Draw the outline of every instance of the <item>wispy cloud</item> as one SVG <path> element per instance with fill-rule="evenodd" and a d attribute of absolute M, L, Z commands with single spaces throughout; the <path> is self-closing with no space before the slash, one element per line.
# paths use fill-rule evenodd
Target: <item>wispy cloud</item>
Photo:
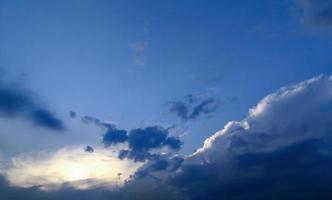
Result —
<path fill-rule="evenodd" d="M 146 53 L 148 46 L 149 45 L 147 40 L 141 40 L 143 41 L 139 41 L 131 45 L 131 47 L 133 51 L 133 58 L 134 62 L 138 65 L 145 65 L 147 60 Z"/>
<path fill-rule="evenodd" d="M 182 100 L 176 101 L 169 103 L 169 112 L 173 114 L 181 119 L 186 121 L 195 119 L 200 116 L 204 114 L 208 114 L 212 113 L 217 110 L 218 106 L 215 99 L 211 97 L 209 98 L 199 98 L 196 96 L 192 95 L 188 95 Z"/>
<path fill-rule="evenodd" d="M 54 115 L 51 111 L 46 108 L 37 100 L 38 98 L 31 92 L 25 89 L 12 86 L 6 84 L 0 81 L 0 116 L 9 118 L 18 117 L 25 119 L 40 127 L 56 130 L 60 131 L 65 129 L 63 122 Z"/>

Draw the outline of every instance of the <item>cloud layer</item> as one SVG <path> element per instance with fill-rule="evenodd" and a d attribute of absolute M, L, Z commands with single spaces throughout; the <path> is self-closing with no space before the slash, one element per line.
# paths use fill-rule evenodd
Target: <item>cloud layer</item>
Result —
<path fill-rule="evenodd" d="M 85 196 L 96 194 L 98 199 L 134 199 L 138 197 L 142 199 L 172 199 L 176 200 L 199 199 L 246 199 L 250 200 L 281 199 L 331 199 L 332 181 L 332 134 L 332 77 L 318 76 L 298 84 L 282 88 L 262 99 L 256 106 L 249 110 L 247 117 L 240 121 L 229 122 L 224 128 L 204 141 L 204 146 L 185 158 L 164 156 L 160 156 L 156 159 L 150 160 L 140 167 L 124 186 L 114 190 L 107 191 L 101 194 L 99 189 L 84 191 Z M 169 138 L 162 135 L 164 130 L 150 129 L 156 131 L 160 131 L 160 135 L 151 137 L 153 142 L 145 142 L 140 138 L 130 145 L 132 150 L 154 148 L 165 142 Z M 148 129 L 141 129 L 129 131 L 115 129 L 109 134 L 117 133 L 122 137 L 106 137 L 106 141 L 113 145 L 125 141 L 130 143 L 130 137 L 136 138 L 136 131 L 149 135 Z M 69 199 L 68 194 L 79 194 L 72 188 L 63 188 L 55 193 L 47 193 L 53 199 Z M 35 198 L 37 194 L 27 191 L 22 192 L 30 194 L 31 199 Z M 12 195 L 8 191 L 5 195 Z M 1 188 L 6 187 L 5 182 Z M 148 135 L 143 137 L 149 139 Z"/>

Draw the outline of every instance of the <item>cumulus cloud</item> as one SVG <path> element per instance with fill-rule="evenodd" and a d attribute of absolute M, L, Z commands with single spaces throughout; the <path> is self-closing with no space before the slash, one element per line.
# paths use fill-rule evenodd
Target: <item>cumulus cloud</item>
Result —
<path fill-rule="evenodd" d="M 116 127 L 110 127 L 104 135 L 103 138 L 103 142 L 106 147 L 117 144 L 126 142 L 128 145 L 128 149 L 124 149 L 119 152 L 119 158 L 123 159 L 125 158 L 132 159 L 135 161 L 144 161 L 148 159 L 152 159 L 157 157 L 160 155 L 150 152 L 153 150 L 157 150 L 167 146 L 169 150 L 177 151 L 182 147 L 182 142 L 177 138 L 170 136 L 168 130 L 160 126 L 151 126 L 143 128 L 133 129 L 129 131 L 117 129 Z"/>
<path fill-rule="evenodd" d="M 249 110 L 248 115 L 241 121 L 228 122 L 223 129 L 206 139 L 202 148 L 186 158 L 162 156 L 147 162 L 138 169 L 133 177 L 120 188 L 114 191 L 107 192 L 107 198 L 126 199 L 134 199 L 138 197 L 145 199 L 172 199 L 176 200 L 183 199 L 246 199 L 250 200 L 281 199 L 330 199 L 332 187 L 332 134 L 332 77 L 319 76 L 295 85 L 284 87 L 262 99 L 256 106 Z M 145 149 L 157 145 L 154 141 L 150 144 L 138 144 L 138 148 Z"/>
<path fill-rule="evenodd" d="M 325 199 L 331 195 L 332 174 L 329 169 L 332 165 L 331 139 L 332 125 L 332 77 L 319 76 L 298 84 L 282 88 L 276 92 L 265 97 L 253 108 L 249 110 L 248 116 L 240 122 L 229 122 L 223 129 L 207 139 L 202 147 L 193 154 L 186 158 L 177 174 L 169 176 L 166 185 L 170 185 L 184 197 L 191 199 L 212 199 L 216 198 L 237 199 L 310 199 L 318 198 Z"/>
<path fill-rule="evenodd" d="M 331 131 L 332 113 L 330 109 L 332 105 L 331 98 L 332 98 L 331 85 L 331 77 L 319 76 L 298 84 L 282 88 L 276 92 L 265 97 L 253 108 L 249 110 L 248 116 L 243 120 L 239 122 L 230 122 L 220 131 L 206 140 L 203 147 L 194 154 L 208 158 L 211 150 L 215 156 L 217 154 L 222 155 L 226 153 L 230 150 L 237 152 L 258 151 L 264 151 L 273 150 L 277 148 L 308 139 L 317 138 L 321 137 Z M 218 146 L 219 151 L 215 152 L 213 146 Z"/>
<path fill-rule="evenodd" d="M 209 114 L 215 112 L 218 107 L 214 98 L 210 98 L 200 99 L 198 97 L 191 95 L 187 95 L 183 100 L 171 102 L 169 105 L 169 112 L 175 115 L 181 119 L 186 121 L 189 120 L 195 119 L 201 115 L 204 114 Z"/>
<path fill-rule="evenodd" d="M 53 113 L 43 106 L 37 101 L 35 96 L 30 92 L 26 90 L 14 87 L 9 86 L 2 83 L 0 83 L 0 116 L 9 118 L 16 117 L 20 117 L 30 121 L 36 125 L 42 127 L 55 130 L 64 130 L 65 128 L 61 120 L 56 117 Z"/>
<path fill-rule="evenodd" d="M 206 139 L 202 148 L 198 149 L 195 153 L 185 158 L 175 172 L 167 171 L 168 162 L 163 160 L 153 163 L 143 171 L 145 175 L 139 176 L 127 186 L 121 189 L 125 191 L 134 191 L 138 194 L 133 188 L 145 189 L 144 196 L 154 196 L 163 195 L 169 199 L 285 199 L 327 199 L 331 198 L 332 173 L 330 169 L 332 165 L 332 77 L 318 76 L 298 84 L 282 88 L 276 92 L 265 97 L 254 107 L 250 109 L 247 117 L 241 121 L 230 122 L 220 131 Z M 144 188 L 140 187 L 142 183 L 149 185 Z"/>
<path fill-rule="evenodd" d="M 94 150 L 94 153 L 88 153 L 80 147 L 66 147 L 55 151 L 44 151 L 31 153 L 27 153 L 13 157 L 3 168 L 0 173 L 6 177 L 6 178 L 12 186 L 17 186 L 26 188 L 33 187 L 37 187 L 43 190 L 51 190 L 60 188 L 65 185 L 78 189 L 88 189 L 103 186 L 114 187 L 123 185 L 126 179 L 128 179 L 142 164 L 132 162 L 131 160 L 120 161 L 114 153 L 104 149 L 105 148 L 98 148 Z M 118 173 L 121 173 L 121 179 L 119 179 Z"/>

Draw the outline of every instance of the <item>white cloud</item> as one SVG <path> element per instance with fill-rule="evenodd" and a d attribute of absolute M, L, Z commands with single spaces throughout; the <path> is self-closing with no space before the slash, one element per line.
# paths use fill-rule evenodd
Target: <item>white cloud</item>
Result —
<path fill-rule="evenodd" d="M 208 162 L 215 159 L 219 160 L 225 158 L 231 153 L 265 152 L 274 150 L 278 148 L 308 139 L 313 139 L 322 137 L 332 131 L 332 78 L 321 75 L 295 85 L 284 87 L 262 99 L 256 106 L 249 110 L 248 116 L 240 122 L 233 121 L 228 123 L 224 128 L 205 140 L 203 147 L 199 149 L 192 155 L 187 158 L 187 163 L 198 162 Z"/>
<path fill-rule="evenodd" d="M 45 151 L 23 154 L 13 157 L 2 171 L 2 173 L 7 179 L 12 186 L 27 187 L 39 186 L 41 189 L 48 190 L 56 189 L 66 184 L 78 189 L 87 189 L 99 186 L 106 186 L 117 187 L 122 185 L 126 179 L 138 169 L 142 164 L 135 163 L 129 160 L 119 160 L 116 153 L 102 148 L 95 148 L 94 153 L 88 153 L 84 151 L 82 147 L 66 147 L 55 151 Z"/>

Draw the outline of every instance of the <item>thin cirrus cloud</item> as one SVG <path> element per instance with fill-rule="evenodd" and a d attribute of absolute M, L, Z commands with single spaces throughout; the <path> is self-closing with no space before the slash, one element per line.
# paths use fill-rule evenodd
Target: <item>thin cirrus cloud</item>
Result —
<path fill-rule="evenodd" d="M 131 47 L 133 51 L 133 59 L 135 63 L 135 64 L 140 65 L 145 65 L 147 60 L 146 55 L 146 53 L 148 46 L 149 45 L 147 40 L 141 40 L 143 41 L 139 41 L 131 45 Z"/>
<path fill-rule="evenodd" d="M 0 83 L 0 114 L 2 117 L 11 118 L 17 117 L 22 118 L 31 122 L 37 126 L 59 131 L 65 130 L 63 122 L 59 119 L 50 111 L 39 103 L 36 99 L 34 95 L 28 91 L 20 88 L 9 86 L 3 83 Z"/>

